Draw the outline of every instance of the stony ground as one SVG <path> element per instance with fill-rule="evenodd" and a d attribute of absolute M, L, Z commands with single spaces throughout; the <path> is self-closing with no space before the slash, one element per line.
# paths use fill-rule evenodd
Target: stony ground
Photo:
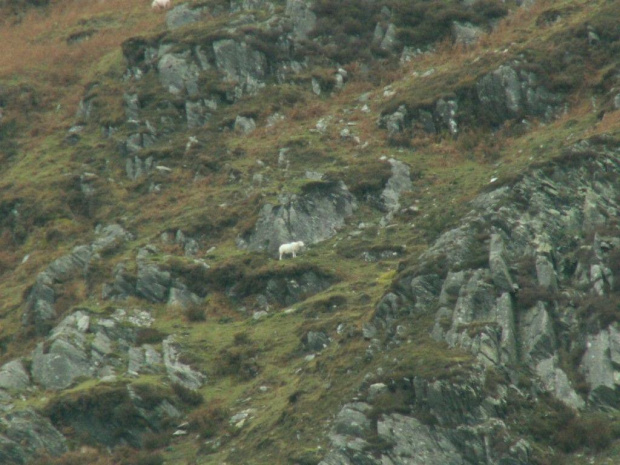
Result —
<path fill-rule="evenodd" d="M 0 462 L 10 464 L 354 464 L 615 464 L 620 456 L 620 237 L 620 49 L 619 5 L 606 1 L 433 1 L 223 0 L 176 2 L 171 10 L 156 12 L 144 1 L 14 1 L 4 5 L 0 65 L 0 398 Z M 306 244 L 296 257 L 278 258 L 278 246 L 297 240 Z"/>

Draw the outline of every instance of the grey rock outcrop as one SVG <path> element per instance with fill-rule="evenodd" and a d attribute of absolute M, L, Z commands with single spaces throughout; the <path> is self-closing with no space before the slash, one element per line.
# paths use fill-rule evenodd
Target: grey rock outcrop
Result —
<path fill-rule="evenodd" d="M 172 382 L 180 384 L 189 389 L 195 390 L 201 387 L 206 380 L 206 376 L 202 373 L 191 368 L 190 366 L 179 361 L 179 352 L 178 347 L 171 335 L 162 342 L 163 354 L 163 360 L 168 376 Z"/>
<path fill-rule="evenodd" d="M 213 100 L 202 99 L 202 100 L 193 101 L 187 100 L 185 104 L 186 119 L 188 128 L 194 128 L 202 126 L 207 122 L 208 122 L 212 115 L 214 110 L 217 109 L 217 103 Z"/>
<path fill-rule="evenodd" d="M 256 123 L 253 118 L 245 117 L 239 115 L 236 117 L 234 125 L 234 130 L 238 131 L 244 134 L 248 134 L 252 132 L 256 129 Z"/>
<path fill-rule="evenodd" d="M 309 331 L 304 338 L 304 344 L 307 349 L 314 352 L 319 352 L 328 346 L 329 342 L 329 338 L 324 332 L 320 331 Z"/>
<path fill-rule="evenodd" d="M 396 159 L 391 158 L 387 161 L 391 164 L 392 174 L 388 180 L 384 189 L 381 194 L 381 198 L 384 208 L 387 210 L 388 214 L 392 214 L 400 208 L 400 195 L 405 192 L 410 192 L 413 187 L 410 176 L 410 169 L 406 164 Z"/>
<path fill-rule="evenodd" d="M 467 46 L 475 44 L 482 36 L 485 32 L 479 27 L 475 26 L 470 23 L 461 23 L 456 21 L 452 23 L 451 31 L 453 39 L 456 44 Z"/>
<path fill-rule="evenodd" d="M 201 20 L 204 14 L 204 8 L 192 8 L 186 4 L 181 4 L 176 6 L 166 13 L 166 24 L 169 30 L 173 30 Z"/>
<path fill-rule="evenodd" d="M 597 405 L 612 407 L 616 409 L 620 408 L 620 384 L 618 375 L 620 370 L 620 332 L 615 324 L 597 334 L 589 335 L 586 344 L 587 349 L 582 360 L 581 369 L 591 387 L 590 398 Z"/>
<path fill-rule="evenodd" d="M 388 134 L 393 135 L 404 131 L 407 123 L 407 109 L 405 105 L 401 105 L 396 112 L 386 115 L 382 116 L 377 124 L 381 127 L 385 127 L 388 132 Z"/>
<path fill-rule="evenodd" d="M 3 365 L 0 369 L 0 389 L 19 392 L 27 388 L 30 384 L 30 378 L 21 360 L 13 360 Z"/>
<path fill-rule="evenodd" d="M 238 239 L 238 246 L 252 250 L 260 250 L 275 254 L 280 244 L 300 240 L 309 245 L 325 240 L 333 236 L 344 224 L 347 217 L 351 215 L 357 207 L 357 203 L 343 182 L 315 182 L 309 186 L 304 194 L 291 196 L 280 205 L 265 204 L 262 208 L 253 231 L 246 236 Z"/>
<path fill-rule="evenodd" d="M 518 68 L 518 63 L 511 65 L 502 65 L 496 70 L 482 78 L 476 85 L 476 92 L 481 105 L 482 114 L 493 124 L 500 124 L 504 121 L 528 115 L 550 119 L 557 113 L 562 102 L 561 96 L 554 94 L 546 89 L 535 74 Z"/>
<path fill-rule="evenodd" d="M 390 23 L 384 28 L 378 23 L 374 32 L 374 39 L 380 48 L 387 51 L 394 51 L 396 47 L 397 43 L 396 34 L 397 30 L 395 24 Z"/>
<path fill-rule="evenodd" d="M 439 127 L 447 129 L 452 136 L 456 136 L 458 134 L 459 130 L 458 122 L 456 118 L 458 109 L 458 102 L 454 99 L 440 99 L 436 102 L 435 109 L 435 120 L 439 122 Z"/>
<path fill-rule="evenodd" d="M 138 261 L 138 270 L 136 286 L 136 294 L 151 302 L 163 302 L 167 300 L 170 287 L 172 283 L 170 273 L 166 271 L 162 271 L 154 264 Z"/>
<path fill-rule="evenodd" d="M 80 312 L 67 316 L 53 331 L 51 335 L 45 343 L 39 343 L 32 355 L 32 377 L 34 381 L 45 389 L 58 390 L 66 388 L 72 384 L 76 379 L 93 375 L 94 371 L 87 352 L 87 345 L 85 334 L 88 328 L 83 322 L 86 316 Z"/>
<path fill-rule="evenodd" d="M 164 368 L 162 356 L 159 353 L 154 347 L 148 344 L 145 344 L 140 347 L 131 347 L 128 352 L 128 365 L 127 372 L 129 375 L 136 376 L 139 374 L 152 374 L 161 373 Z"/>
<path fill-rule="evenodd" d="M 372 403 L 354 402 L 345 404 L 335 418 L 329 435 L 331 449 L 319 465 L 348 465 L 360 463 L 371 465 L 398 464 L 440 465 L 447 464 L 464 465 L 476 463 L 501 464 L 507 463 L 524 465 L 529 463 L 529 445 L 524 441 L 516 441 L 520 447 L 508 448 L 494 446 L 504 444 L 510 434 L 504 422 L 493 417 L 502 411 L 502 398 L 485 398 L 481 386 L 481 379 L 474 376 L 466 381 L 456 382 L 437 381 L 431 382 L 419 378 L 399 380 L 399 385 L 392 383 L 394 389 L 404 389 L 411 400 L 412 414 L 385 413 L 376 416 L 376 423 L 370 421 L 371 415 L 376 415 Z M 374 451 L 368 440 L 379 437 L 383 445 L 380 452 Z M 374 384 L 384 396 L 394 395 L 387 391 L 385 384 Z"/>
<path fill-rule="evenodd" d="M 519 363 L 527 364 L 538 377 L 540 388 L 548 391 L 570 407 L 579 409 L 594 405 L 616 408 L 620 406 L 620 387 L 616 382 L 620 374 L 620 336 L 615 324 L 598 327 L 597 315 L 589 316 L 586 322 L 576 308 L 593 298 L 616 299 L 613 283 L 617 279 L 610 267 L 611 238 L 603 239 L 595 233 L 592 245 L 585 245 L 574 238 L 590 236 L 620 213 L 620 206 L 612 191 L 618 187 L 616 175 L 596 180 L 584 173 L 599 171 L 620 173 L 616 152 L 605 145 L 595 146 L 583 141 L 572 149 L 577 153 L 587 150 L 599 153 L 599 158 L 585 158 L 576 164 L 557 162 L 550 168 L 535 170 L 511 187 L 503 187 L 481 195 L 472 202 L 472 210 L 463 220 L 460 227 L 447 231 L 422 255 L 416 274 L 399 277 L 395 289 L 380 300 L 375 313 L 374 325 L 393 332 L 398 324 L 411 315 L 435 310 L 435 325 L 432 330 L 433 337 L 470 352 L 482 366 L 514 370 Z M 580 369 L 591 387 L 587 405 L 583 394 L 576 393 L 576 376 L 566 371 L 561 346 L 564 350 L 585 351 Z M 483 242 L 474 238 L 486 231 L 490 240 Z M 436 275 L 438 262 L 444 263 L 445 274 Z M 575 258 L 578 251 L 593 250 L 590 254 L 582 254 Z M 584 327 L 591 328 L 584 336 Z M 439 285 L 429 285 L 439 279 Z"/>
<path fill-rule="evenodd" d="M 285 13 L 290 19 L 292 23 L 294 36 L 296 40 L 306 39 L 308 35 L 315 27 L 317 19 L 315 13 L 311 10 L 312 2 L 305 0 L 287 0 Z"/>
<path fill-rule="evenodd" d="M 195 97 L 198 93 L 198 84 L 199 68 L 189 57 L 188 53 L 175 54 L 171 53 L 167 53 L 160 58 L 157 65 L 160 83 L 170 92 L 177 95 L 185 90 L 190 97 Z"/>
<path fill-rule="evenodd" d="M 75 278 L 85 277 L 92 259 L 99 257 L 99 253 L 111 252 L 120 247 L 123 242 L 128 240 L 133 236 L 117 225 L 110 225 L 103 228 L 99 227 L 96 231 L 96 238 L 92 244 L 75 247 L 70 254 L 65 255 L 55 260 L 42 272 L 38 276 L 26 300 L 26 308 L 22 317 L 22 324 L 27 325 L 33 325 L 38 334 L 44 334 L 50 329 L 53 321 L 57 316 L 54 306 L 56 295 L 55 287 Z"/>
<path fill-rule="evenodd" d="M 492 233 L 489 248 L 489 267 L 494 285 L 499 289 L 505 292 L 514 292 L 516 289 L 516 285 L 512 277 L 504 258 L 504 244 L 501 235 Z"/>
<path fill-rule="evenodd" d="M 423 424 L 415 418 L 397 414 L 385 416 L 377 422 L 377 432 L 379 437 L 388 443 L 395 445 L 387 455 L 391 464 L 398 465 L 412 464 L 427 465 L 439 464 L 454 465 L 459 465 L 467 463 L 453 444 L 443 435 Z M 417 459 L 412 457 L 413 450 Z"/>
<path fill-rule="evenodd" d="M 224 75 L 226 79 L 236 84 L 234 97 L 238 98 L 245 93 L 252 94 L 264 86 L 264 80 L 268 72 L 268 63 L 265 55 L 261 52 L 253 49 L 245 42 L 241 42 L 231 39 L 223 39 L 213 43 L 213 49 L 215 56 L 216 67 Z"/>
<path fill-rule="evenodd" d="M 28 463 L 34 463 L 41 455 L 46 454 L 57 457 L 67 451 L 66 440 L 59 431 L 55 429 L 49 420 L 37 414 L 31 410 L 24 410 L 4 415 L 0 423 L 2 430 L 0 437 L 0 462 L 7 465 L 22 465 Z"/>
<path fill-rule="evenodd" d="M 294 276 L 287 275 L 271 277 L 265 284 L 264 293 L 265 298 L 268 303 L 283 306 L 291 305 L 302 300 L 307 297 L 318 293 L 330 287 L 333 281 L 330 277 L 322 275 L 312 270 L 308 270 L 299 273 Z M 234 286 L 230 292 L 234 295 L 236 291 Z"/>
<path fill-rule="evenodd" d="M 190 291 L 180 280 L 174 278 L 170 272 L 162 269 L 152 260 L 158 250 L 153 246 L 147 246 L 140 249 L 137 255 L 136 262 L 137 274 L 127 273 L 127 264 L 122 262 L 117 264 L 114 269 L 114 277 L 112 282 L 104 284 L 102 291 L 102 298 L 118 301 L 122 301 L 131 296 L 141 298 L 153 303 L 166 302 L 170 305 L 177 306 L 184 308 L 194 304 L 199 304 L 201 300 L 199 296 Z M 186 254 L 192 255 L 196 252 L 198 246 L 195 240 L 186 237 L 178 230 L 176 243 L 184 246 Z"/>

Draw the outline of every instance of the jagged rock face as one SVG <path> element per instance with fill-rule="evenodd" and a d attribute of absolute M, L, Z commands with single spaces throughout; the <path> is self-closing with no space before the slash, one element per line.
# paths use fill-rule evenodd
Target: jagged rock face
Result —
<path fill-rule="evenodd" d="M 534 171 L 510 187 L 503 187 L 477 197 L 461 226 L 445 233 L 421 256 L 418 271 L 400 276 L 392 290 L 379 301 L 373 322 L 365 330 L 382 328 L 391 336 L 391 344 L 397 344 L 399 329 L 405 324 L 416 324 L 418 314 L 435 314 L 435 324 L 431 331 L 433 338 L 474 354 L 477 364 L 476 375 L 450 383 L 418 379 L 404 380 L 412 415 L 382 414 L 377 418 L 376 429 L 365 427 L 368 409 L 345 406 L 338 417 L 348 422 L 336 421 L 330 436 L 333 448 L 321 465 L 360 463 L 451 463 L 530 464 L 530 446 L 512 433 L 504 421 L 507 387 L 502 387 L 494 397 L 481 390 L 488 367 L 517 376 L 520 365 L 526 365 L 534 375 L 534 393 L 548 392 L 573 409 L 620 409 L 620 324 L 595 314 L 596 304 L 584 308 L 582 302 L 618 302 L 614 262 L 620 249 L 616 220 L 620 214 L 618 149 L 581 142 L 564 159 Z M 364 452 L 372 435 L 377 435 L 388 444 L 380 458 Z M 566 371 L 566 353 L 582 353 L 579 374 Z M 589 385 L 589 394 L 575 389 L 581 375 Z M 430 414 L 434 422 L 432 429 L 419 420 Z M 378 396 L 391 394 L 375 394 L 369 387 L 367 399 L 372 403 Z M 396 379 L 392 388 L 404 382 Z"/>
<path fill-rule="evenodd" d="M 467 46 L 475 44 L 481 38 L 484 33 L 483 29 L 479 27 L 475 26 L 470 23 L 460 23 L 455 21 L 452 25 L 452 33 L 453 39 L 456 44 L 463 45 Z"/>
<path fill-rule="evenodd" d="M 317 18 L 311 8 L 313 2 L 304 0 L 287 0 L 285 13 L 290 19 L 292 23 L 294 35 L 296 39 L 306 39 L 309 33 L 314 29 Z"/>
<path fill-rule="evenodd" d="M 178 346 L 174 341 L 174 337 L 170 336 L 164 340 L 162 345 L 163 349 L 163 358 L 167 373 L 170 379 L 174 382 L 180 384 L 189 389 L 195 390 L 199 388 L 204 384 L 206 377 L 201 373 L 192 369 L 189 365 L 181 363 L 179 359 L 180 354 Z"/>
<path fill-rule="evenodd" d="M 67 451 L 66 440 L 59 431 L 55 429 L 48 419 L 28 409 L 4 415 L 0 422 L 3 433 L 0 437 L 0 462 L 7 465 L 20 465 L 28 463 L 35 463 L 36 458 L 43 454 L 48 454 L 52 456 L 58 456 Z"/>
<path fill-rule="evenodd" d="M 264 289 L 264 295 L 268 303 L 272 303 L 281 306 L 288 306 L 300 301 L 307 297 L 318 293 L 330 287 L 333 281 L 330 277 L 321 275 L 312 271 L 307 271 L 295 276 L 284 276 L 274 277 L 268 280 Z"/>
<path fill-rule="evenodd" d="M 443 381 L 428 382 L 421 379 L 405 380 L 401 388 L 408 392 L 413 410 L 426 412 L 426 420 L 422 421 L 414 416 L 392 413 L 378 415 L 375 424 L 369 420 L 373 413 L 372 405 L 364 402 L 354 402 L 345 404 L 336 417 L 329 436 L 333 448 L 319 465 L 380 464 L 451 464 L 502 463 L 529 464 L 529 447 L 525 441 L 517 441 L 513 447 L 504 447 L 514 440 L 507 435 L 506 425 L 496 418 L 503 410 L 503 399 L 484 398 L 480 378 L 473 377 L 465 382 L 458 383 Z M 372 453 L 368 439 L 374 434 L 387 445 L 379 452 Z M 390 392 L 383 389 L 379 395 L 390 396 Z M 369 387 L 369 393 L 376 384 Z"/>
<path fill-rule="evenodd" d="M 173 30 L 198 21 L 202 18 L 206 9 L 202 8 L 192 8 L 186 4 L 180 4 L 166 13 L 166 24 L 169 30 Z"/>
<path fill-rule="evenodd" d="M 481 79 L 476 86 L 477 95 L 481 105 L 482 112 L 492 124 L 499 124 L 504 121 L 526 115 L 537 116 L 549 119 L 558 112 L 558 107 L 562 100 L 561 97 L 548 91 L 534 73 L 529 72 L 518 69 L 518 63 L 511 65 L 504 65 Z"/>
<path fill-rule="evenodd" d="M 160 431 L 166 422 L 178 420 L 182 413 L 169 402 L 156 393 L 152 393 L 147 397 L 131 385 L 124 386 L 112 385 L 100 385 L 92 391 L 82 392 L 73 397 L 69 394 L 60 397 L 50 404 L 46 409 L 54 425 L 61 427 L 70 427 L 80 432 L 92 442 L 111 447 L 122 443 L 140 447 L 142 442 L 142 434 L 149 431 Z"/>
<path fill-rule="evenodd" d="M 413 186 L 411 180 L 409 167 L 401 161 L 392 158 L 388 160 L 392 169 L 392 175 L 388 180 L 384 189 L 381 194 L 381 199 L 384 206 L 387 211 L 392 213 L 400 208 L 399 198 L 402 193 L 411 191 Z"/>
<path fill-rule="evenodd" d="M 35 392 L 38 388 L 50 391 L 58 391 L 69 387 L 78 381 L 93 378 L 115 382 L 117 374 L 133 377 L 143 374 L 166 375 L 171 382 L 196 391 L 206 380 L 206 375 L 179 361 L 182 349 L 171 336 L 162 341 L 162 354 L 151 344 L 137 345 L 139 331 L 150 327 L 154 318 L 146 311 L 126 311 L 118 308 L 109 318 L 94 317 L 83 311 L 77 311 L 69 315 L 51 331 L 49 337 L 30 354 L 31 364 L 26 367 L 20 359 L 7 362 L 0 370 L 0 388 L 12 395 Z M 46 413 L 56 425 L 70 425 L 88 435 L 96 442 L 110 446 L 116 445 L 121 440 L 136 446 L 140 446 L 142 433 L 149 429 L 158 431 L 166 422 L 181 416 L 180 411 L 164 398 L 154 404 L 152 395 L 145 400 L 129 386 L 121 387 L 117 384 L 103 389 L 103 396 L 81 391 L 82 401 L 68 397 L 52 404 Z M 11 408 L 11 412 L 0 421 L 0 459 L 7 464 L 25 464 L 38 454 L 60 455 L 66 451 L 65 439 L 46 418 L 27 410 Z M 123 431 L 122 440 L 114 431 Z"/>
<path fill-rule="evenodd" d="M 185 91 L 189 97 L 195 97 L 198 93 L 198 86 L 197 82 L 199 73 L 199 69 L 197 65 L 189 59 L 188 53 L 180 54 L 167 53 L 160 58 L 157 66 L 160 82 L 165 89 L 174 94 L 177 94 Z"/>
<path fill-rule="evenodd" d="M 267 59 L 263 53 L 252 49 L 244 42 L 240 42 L 230 39 L 225 39 L 213 43 L 213 48 L 217 68 L 225 75 L 228 80 L 238 83 L 239 91 L 245 93 L 254 93 L 260 87 L 267 74 Z"/>
<path fill-rule="evenodd" d="M 21 360 L 13 360 L 3 365 L 0 371 L 0 389 L 20 391 L 26 388 L 30 385 L 30 378 Z"/>
<path fill-rule="evenodd" d="M 14 360 L 4 365 L 0 370 L 0 387 L 12 393 L 19 393 L 34 385 L 47 390 L 61 390 L 73 385 L 78 379 L 93 378 L 101 379 L 125 373 L 129 376 L 136 376 L 141 373 L 152 374 L 167 374 L 171 381 L 181 384 L 189 389 L 196 389 L 204 383 L 205 375 L 180 362 L 180 347 L 169 338 L 162 342 L 163 350 L 161 354 L 150 344 L 137 345 L 139 331 L 152 325 L 153 319 L 148 311 L 118 309 L 108 318 L 95 318 L 80 310 L 65 317 L 50 333 L 49 337 L 43 342 L 39 343 L 31 355 L 32 362 L 28 371 L 20 360 Z"/>
<path fill-rule="evenodd" d="M 377 324 L 389 326 L 401 316 L 410 314 L 413 302 L 425 302 L 417 311 L 438 308 L 433 337 L 470 351 L 486 366 L 513 366 L 518 363 L 527 363 L 539 375 L 545 387 L 573 407 L 583 407 L 586 401 L 576 393 L 568 375 L 560 368 L 559 353 L 561 347 L 569 351 L 587 347 L 582 369 L 593 392 L 616 392 L 615 364 L 616 326 L 607 327 L 577 319 L 577 310 L 582 300 L 613 292 L 615 275 L 610 271 L 609 252 L 620 246 L 617 238 L 600 237 L 598 232 L 620 213 L 616 194 L 619 167 L 616 158 L 604 156 L 607 149 L 598 146 L 599 159 L 585 157 L 574 165 L 559 163 L 547 170 L 540 170 L 509 188 L 505 187 L 483 195 L 473 202 L 474 208 L 459 228 L 445 232 L 422 258 L 421 274 L 399 278 L 400 293 L 386 295 L 376 310 Z M 439 287 L 420 287 L 419 282 L 438 276 L 424 274 L 425 267 L 443 260 L 449 270 Z M 490 237 L 487 243 L 477 242 L 472 236 L 483 231 Z M 573 149 L 576 155 L 593 149 L 586 144 Z M 603 178 L 590 177 L 593 172 L 615 173 Z M 563 289 L 577 289 L 567 302 Z M 576 258 L 584 248 L 592 252 L 585 258 Z M 574 239 L 594 237 L 593 243 Z M 585 327 L 589 328 L 590 335 L 582 334 Z M 483 253 L 487 254 L 488 260 L 480 261 Z"/>
<path fill-rule="evenodd" d="M 266 251 L 270 253 L 275 253 L 281 244 L 293 241 L 302 241 L 307 245 L 316 243 L 332 237 L 344 224 L 346 218 L 351 215 L 358 204 L 343 182 L 326 183 L 322 182 L 313 184 L 303 195 L 293 196 L 281 205 L 265 204 L 261 210 L 254 230 L 247 237 L 238 239 L 238 245 L 243 248 Z"/>
<path fill-rule="evenodd" d="M 591 399 L 597 405 L 611 407 L 615 409 L 620 408 L 620 386 L 618 382 L 618 371 L 620 367 L 620 333 L 617 322 L 597 334 L 588 335 L 586 345 L 587 349 L 583 357 L 582 369 L 591 387 Z"/>
<path fill-rule="evenodd" d="M 99 258 L 99 254 L 112 252 L 117 249 L 133 236 L 118 225 L 110 225 L 102 228 L 98 228 L 96 232 L 97 236 L 92 244 L 75 247 L 72 252 L 57 259 L 49 265 L 47 269 L 40 273 L 37 277 L 34 285 L 28 296 L 26 310 L 23 314 L 21 322 L 25 325 L 32 325 L 38 334 L 46 334 L 57 315 L 54 306 L 56 295 L 55 286 L 85 275 L 92 260 Z"/>
<path fill-rule="evenodd" d="M 378 126 L 386 129 L 390 135 L 410 129 L 415 133 L 418 129 L 431 134 L 444 130 L 455 137 L 459 135 L 461 125 L 467 125 L 482 118 L 490 125 L 497 126 L 507 121 L 527 117 L 534 117 L 550 120 L 558 116 L 564 107 L 564 96 L 547 90 L 543 81 L 537 74 L 523 69 L 523 63 L 513 62 L 503 65 L 494 71 L 479 78 L 473 89 L 460 93 L 457 98 L 440 98 L 431 105 L 417 108 L 409 108 L 405 105 L 400 105 L 396 111 L 381 116 L 378 120 Z"/>
<path fill-rule="evenodd" d="M 188 290 L 184 284 L 173 277 L 170 272 L 162 270 L 151 260 L 158 250 L 153 246 L 148 246 L 139 250 L 136 259 L 137 274 L 135 276 L 126 272 L 126 263 L 120 263 L 115 267 L 113 281 L 103 286 L 102 297 L 106 299 L 121 301 L 133 295 L 153 303 L 167 302 L 170 306 L 179 306 L 183 308 L 193 304 L 198 304 L 201 300 L 199 296 Z M 188 251 L 194 250 L 197 246 L 194 239 L 184 239 L 177 242 L 185 244 Z"/>

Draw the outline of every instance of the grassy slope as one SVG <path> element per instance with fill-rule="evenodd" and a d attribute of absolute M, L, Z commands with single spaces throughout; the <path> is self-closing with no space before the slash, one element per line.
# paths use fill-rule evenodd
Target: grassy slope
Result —
<path fill-rule="evenodd" d="M 0 333 L 7 361 L 31 347 L 34 341 L 20 338 L 19 320 L 25 292 L 41 269 L 75 245 L 89 242 L 95 224 L 120 221 L 138 236 L 115 260 L 133 259 L 137 247 L 153 241 L 165 230 L 203 231 L 200 258 L 211 245 L 218 248 L 205 259 L 215 267 L 228 262 L 241 267 L 248 254 L 235 248 L 234 239 L 256 213 L 257 205 L 284 192 L 297 192 L 308 167 L 359 183 L 377 171 L 381 155 L 396 156 L 420 175 L 413 193 L 405 197 L 403 205 L 416 202 L 423 214 L 412 218 L 398 218 L 391 229 L 368 228 L 360 237 L 348 236 L 346 229 L 336 238 L 313 247 L 303 257 L 304 262 L 338 274 L 341 282 L 323 293 L 297 305 L 292 313 L 274 312 L 259 324 L 239 313 L 223 294 L 211 294 L 206 302 L 207 322 L 192 323 L 160 306 L 152 305 L 158 330 L 176 334 L 195 364 L 209 373 L 209 382 L 202 390 L 207 406 L 217 404 L 231 414 L 251 407 L 255 416 L 240 431 L 223 423 L 218 433 L 224 444 L 209 455 L 198 455 L 198 463 L 272 463 L 315 459 L 327 445 L 323 434 L 342 401 L 352 398 L 364 375 L 399 355 L 422 371 L 435 376 L 468 359 L 467 355 L 448 351 L 429 340 L 426 321 L 420 321 L 410 350 L 367 363 L 362 359 L 367 346 L 359 335 L 363 323 L 371 318 L 375 302 L 388 288 L 398 260 L 365 263 L 356 252 L 370 246 L 405 245 L 410 263 L 441 230 L 457 222 L 469 200 L 494 177 L 507 181 L 530 166 L 555 156 L 569 143 L 597 134 L 620 135 L 620 112 L 608 112 L 600 121 L 592 107 L 592 95 L 607 69 L 593 70 L 586 82 L 572 93 L 568 112 L 553 123 L 537 125 L 524 135 L 512 135 L 506 129 L 495 136 L 472 129 L 458 140 L 432 136 L 413 139 L 409 147 L 389 147 L 384 131 L 375 127 L 378 113 L 401 102 L 383 96 L 383 86 L 390 84 L 401 101 L 423 103 L 431 96 L 469 85 L 480 73 L 528 50 L 546 51 L 563 44 L 554 42 L 557 33 L 597 19 L 610 1 L 539 1 L 535 7 L 513 14 L 477 46 L 465 51 L 441 44 L 436 53 L 420 56 L 412 64 L 386 74 L 379 85 L 356 78 L 356 63 L 348 64 L 353 79 L 340 94 L 318 98 L 306 90 L 292 89 L 298 103 L 278 109 L 288 118 L 274 128 L 260 128 L 249 139 L 232 133 L 220 133 L 217 148 L 228 154 L 220 162 L 241 173 L 242 183 L 229 184 L 227 171 L 207 172 L 205 181 L 192 182 L 195 168 L 210 160 L 209 150 L 201 149 L 190 156 L 181 156 L 186 134 L 161 141 L 153 150 L 171 154 L 164 162 L 174 173 L 160 181 L 164 187 L 162 194 L 145 194 L 143 184 L 128 181 L 114 144 L 100 139 L 97 125 L 91 125 L 77 146 L 64 144 L 65 132 L 72 124 L 79 99 L 94 81 L 110 121 L 122 118 L 121 101 L 123 64 L 119 46 L 126 38 L 162 33 L 164 16 L 150 12 L 146 1 L 54 1 L 48 10 L 30 10 L 19 23 L 0 28 L 0 40 L 10 52 L 0 56 L 0 80 L 7 90 L 5 120 L 15 121 L 17 151 L 3 154 L 3 168 L 0 174 L 0 201 L 9 206 L 18 200 L 22 208 L 19 238 L 5 216 L 0 237 L 0 313 L 3 318 Z M 256 354 L 259 375 L 249 379 L 222 373 L 221 360 L 224 353 L 244 349 L 234 338 L 237 333 L 247 334 L 249 351 Z M 101 197 L 90 216 L 71 205 L 72 179 L 85 171 L 97 172 Z M 99 301 L 101 281 L 88 287 L 78 282 L 66 293 L 66 311 L 79 304 L 100 312 L 108 304 Z M 364 150 L 339 138 L 339 122 L 323 135 L 310 132 L 320 117 L 356 122 L 353 131 L 369 144 Z M 325 329 L 335 341 L 313 361 L 305 361 L 300 338 L 310 329 Z M 178 438 L 162 453 L 174 463 L 191 463 L 199 449 L 212 451 L 200 441 Z M 278 103 L 281 92 L 275 92 L 242 102 L 248 109 L 261 108 L 259 126 Z M 277 149 L 288 146 L 298 152 L 287 175 L 277 170 Z M 571 11 L 559 22 L 540 28 L 536 19 L 549 9 Z M 363 205 L 349 224 L 378 221 L 379 213 Z M 265 174 L 266 183 L 246 195 L 254 172 Z M 362 113 L 357 97 L 370 91 L 371 114 Z M 93 36 L 79 43 L 66 43 L 73 34 L 95 30 Z M 168 265 L 180 249 L 162 248 L 161 262 Z M 333 296 L 344 297 L 346 304 L 332 310 L 323 303 Z M 338 336 L 333 329 L 343 322 L 357 337 Z M 267 271 L 288 265 L 259 257 Z M 430 68 L 436 71 L 430 79 L 418 76 Z M 113 264 L 110 260 L 102 265 L 108 276 Z M 91 388 L 90 382 L 77 387 L 77 391 Z M 144 302 L 130 301 L 128 306 L 144 306 Z M 267 168 L 258 168 L 256 160 L 262 160 Z M 146 376 L 143 382 L 160 382 Z M 229 204 L 225 213 L 218 205 Z"/>

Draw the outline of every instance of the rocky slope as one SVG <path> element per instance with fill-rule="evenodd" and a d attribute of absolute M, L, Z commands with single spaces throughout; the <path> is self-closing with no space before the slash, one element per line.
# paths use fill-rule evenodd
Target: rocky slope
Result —
<path fill-rule="evenodd" d="M 10 464 L 296 463 L 301 464 L 477 464 L 616 463 L 620 444 L 620 180 L 620 11 L 615 2 L 379 1 L 189 1 L 157 14 L 144 1 L 106 2 L 14 2 L 5 6 L 7 55 L 0 64 L 0 149 L 4 166 L 0 178 L 0 314 L 0 462 Z M 277 260 L 278 245 L 300 239 L 307 245 L 296 259 Z M 19 61 L 12 53 L 24 47 Z"/>

